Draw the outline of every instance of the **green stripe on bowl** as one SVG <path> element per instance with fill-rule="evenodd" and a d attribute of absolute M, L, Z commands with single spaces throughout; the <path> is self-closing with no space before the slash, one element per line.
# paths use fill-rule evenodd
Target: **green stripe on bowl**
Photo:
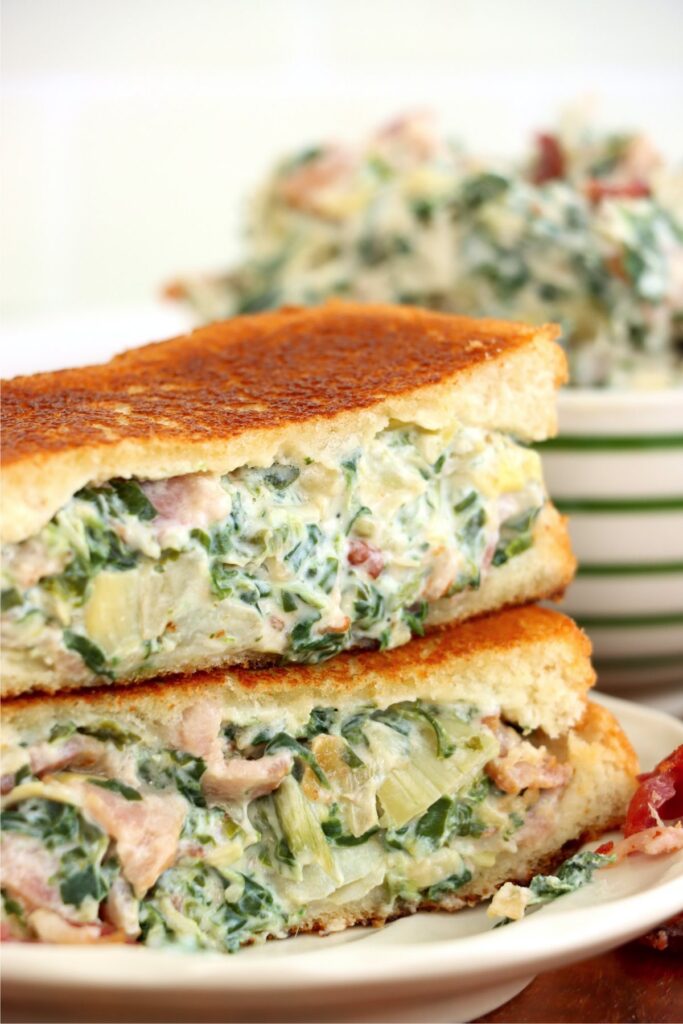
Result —
<path fill-rule="evenodd" d="M 683 448 L 683 434 L 655 435 L 579 435 L 564 434 L 540 443 L 536 446 L 544 451 L 582 451 L 649 450 L 679 448 Z"/>
<path fill-rule="evenodd" d="M 646 563 L 582 563 L 579 567 L 576 575 L 586 577 L 622 576 L 637 575 L 641 576 L 650 575 L 661 575 L 683 573 L 683 561 L 674 561 L 672 562 Z"/>
<path fill-rule="evenodd" d="M 593 664 L 597 670 L 611 668 L 617 669 L 640 668 L 657 668 L 661 667 L 683 665 L 683 650 L 679 653 L 659 655 L 602 657 L 593 659 Z"/>
<path fill-rule="evenodd" d="M 553 498 L 553 502 L 560 511 L 566 513 L 578 513 L 585 512 L 608 513 L 659 512 L 676 511 L 683 510 L 683 496 L 661 496 L 642 498 L 606 498 L 602 499 L 584 498 Z"/>
<path fill-rule="evenodd" d="M 683 612 L 665 613 L 645 615 L 574 615 L 576 622 L 581 626 L 588 629 L 595 628 L 628 628 L 651 627 L 674 626 L 683 625 Z"/>

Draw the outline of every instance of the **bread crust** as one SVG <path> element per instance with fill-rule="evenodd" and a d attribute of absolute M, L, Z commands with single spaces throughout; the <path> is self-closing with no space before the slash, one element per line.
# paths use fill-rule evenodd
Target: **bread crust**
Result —
<path fill-rule="evenodd" d="M 529 729 L 541 728 L 551 736 L 561 736 L 584 716 L 587 692 L 596 679 L 590 663 L 590 641 L 574 622 L 559 612 L 533 606 L 512 609 L 442 629 L 392 650 L 342 654 L 318 665 L 291 665 L 287 667 L 237 668 L 198 672 L 194 674 L 122 687 L 104 687 L 46 696 L 28 695 L 3 703 L 3 725 L 20 733 L 39 731 L 59 720 L 73 718 L 82 721 L 105 717 L 142 724 L 145 729 L 173 730 L 184 710 L 202 700 L 217 701 L 230 715 L 250 720 L 275 708 L 285 708 L 306 718 L 314 706 L 344 706 L 372 701 L 384 706 L 404 699 L 452 700 L 498 702 L 504 717 Z"/>
<path fill-rule="evenodd" d="M 541 440 L 556 431 L 554 391 L 566 378 L 566 360 L 555 340 L 560 329 L 450 316 L 407 307 L 365 306 L 336 302 L 312 309 L 289 308 L 214 324 L 185 336 L 131 350 L 102 365 L 15 378 L 4 383 L 2 404 L 3 542 L 17 542 L 35 533 L 80 487 L 118 477 L 162 478 L 201 470 L 226 473 L 244 464 L 267 465 L 280 458 L 308 457 L 328 461 L 345 445 L 363 442 L 394 419 L 434 428 L 456 421 L 511 432 L 527 440 Z"/>

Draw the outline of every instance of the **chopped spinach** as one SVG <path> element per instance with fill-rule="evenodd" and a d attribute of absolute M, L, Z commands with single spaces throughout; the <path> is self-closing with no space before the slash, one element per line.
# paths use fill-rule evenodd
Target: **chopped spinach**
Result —
<path fill-rule="evenodd" d="M 97 866 L 91 863 L 85 867 L 67 876 L 60 884 L 60 894 L 64 903 L 79 906 L 87 898 L 92 898 L 99 902 L 107 895 L 109 887 L 105 878 Z"/>
<path fill-rule="evenodd" d="M 478 500 L 478 496 L 477 492 L 473 490 L 459 502 L 454 505 L 453 509 L 456 514 L 466 510 L 468 508 Z"/>
<path fill-rule="evenodd" d="M 455 892 L 471 881 L 473 876 L 469 869 L 463 868 L 461 872 L 452 875 L 442 881 L 429 886 L 423 893 L 426 899 L 437 901 L 444 896 Z"/>
<path fill-rule="evenodd" d="M 499 174 L 488 172 L 468 177 L 462 184 L 455 202 L 456 210 L 473 211 L 488 202 L 501 196 L 510 186 L 510 181 L 506 178 Z"/>
<path fill-rule="evenodd" d="M 449 816 L 453 802 L 445 795 L 431 805 L 425 813 L 418 821 L 415 829 L 416 835 L 430 840 L 436 845 L 440 845 L 446 838 L 448 833 Z"/>
<path fill-rule="evenodd" d="M 23 600 L 18 591 L 14 588 L 10 588 L 8 589 L 3 589 L 1 593 L 1 602 L 0 609 L 3 613 L 8 611 L 15 607 L 19 607 L 23 604 Z"/>
<path fill-rule="evenodd" d="M 344 648 L 346 640 L 346 633 L 340 633 L 332 632 L 311 636 L 312 627 L 320 620 L 320 614 L 301 621 L 296 624 L 290 635 L 290 653 L 294 655 L 294 659 L 303 662 L 318 662 L 334 655 Z"/>
<path fill-rule="evenodd" d="M 556 875 L 537 875 L 531 880 L 529 887 L 534 897 L 533 903 L 547 902 L 567 893 L 574 891 L 591 881 L 594 870 L 614 862 L 614 856 L 600 854 L 590 851 L 585 851 L 576 854 L 564 862 L 558 870 Z"/>
<path fill-rule="evenodd" d="M 264 480 L 268 486 L 275 490 L 280 491 L 284 490 L 290 486 L 300 475 L 300 470 L 296 466 L 275 464 L 264 472 Z"/>
<path fill-rule="evenodd" d="M 258 602 L 262 597 L 270 595 L 271 591 L 270 585 L 264 581 L 252 576 L 240 569 L 228 566 L 216 559 L 212 564 L 210 571 L 212 590 L 215 596 L 222 600 L 229 597 L 236 598 L 247 604 L 258 607 Z"/>
<path fill-rule="evenodd" d="M 5 889 L 1 889 L 0 892 L 4 909 L 7 914 L 15 916 L 20 922 L 24 923 L 24 911 L 20 903 L 15 900 L 7 893 Z"/>
<path fill-rule="evenodd" d="M 100 829 L 86 821 L 81 815 L 78 809 L 72 805 L 39 797 L 35 797 L 22 801 L 13 807 L 3 810 L 0 815 L 0 829 L 7 831 L 12 831 L 39 838 L 49 850 L 63 844 L 76 843 L 84 847 L 91 845 L 102 839 L 103 834 Z"/>
<path fill-rule="evenodd" d="M 311 750 L 288 734 L 283 732 L 279 732 L 269 740 L 265 747 L 264 754 L 270 754 L 278 750 L 290 750 L 294 756 L 308 766 L 323 787 L 329 788 L 329 783 L 325 774 Z"/>
<path fill-rule="evenodd" d="M 147 497 L 137 481 L 133 480 L 116 479 L 110 482 L 111 487 L 127 513 L 145 521 L 153 520 L 158 514 L 157 510 Z"/>
<path fill-rule="evenodd" d="M 93 777 L 89 779 L 90 783 L 99 787 L 116 793 L 122 796 L 127 800 L 132 801 L 141 801 L 142 797 L 138 790 L 116 779 L 102 779 Z"/>
<path fill-rule="evenodd" d="M 371 584 L 359 581 L 356 590 L 357 595 L 353 605 L 354 613 L 354 626 L 363 629 L 368 629 L 383 619 L 386 613 L 385 608 L 385 598 L 378 588 Z"/>
<path fill-rule="evenodd" d="M 449 738 L 438 719 L 438 709 L 419 700 L 400 702 L 390 706 L 386 709 L 373 712 L 371 716 L 373 720 L 379 721 L 406 735 L 405 721 L 421 719 L 433 730 L 437 748 L 437 757 L 442 758 L 448 758 L 455 752 L 455 746 Z"/>
<path fill-rule="evenodd" d="M 76 732 L 76 725 L 72 722 L 68 722 L 64 723 L 56 723 L 51 729 L 48 737 L 48 741 L 50 743 L 67 738 Z"/>
<path fill-rule="evenodd" d="M 176 788 L 192 805 L 205 808 L 206 804 L 201 787 L 201 779 L 207 768 L 204 760 L 183 752 L 169 749 L 161 751 L 145 753 L 140 759 L 138 765 L 140 778 L 149 785 L 158 789 Z"/>
<path fill-rule="evenodd" d="M 296 858 L 288 844 L 284 838 L 280 838 L 275 846 L 274 852 L 276 860 L 290 867 L 294 867 L 297 863 Z"/>
<path fill-rule="evenodd" d="M 134 732 L 123 729 L 117 722 L 110 720 L 103 720 L 94 725 L 77 727 L 76 731 L 80 733 L 94 738 L 104 743 L 111 743 L 119 750 L 132 743 L 139 741 L 140 737 Z"/>
<path fill-rule="evenodd" d="M 322 533 L 319 527 L 314 524 L 308 524 L 306 530 L 306 535 L 304 539 L 300 541 L 285 555 L 285 559 L 290 565 L 293 571 L 298 572 L 304 561 L 308 559 L 322 539 Z"/>
<path fill-rule="evenodd" d="M 533 543 L 533 526 L 541 510 L 536 507 L 531 508 L 504 521 L 501 525 L 500 536 L 492 561 L 493 566 L 499 566 L 531 547 Z"/>
<path fill-rule="evenodd" d="M 436 846 L 441 845 L 453 836 L 466 837 L 477 837 L 485 831 L 486 827 L 481 821 L 474 816 L 472 804 L 468 799 L 455 799 L 445 796 L 435 802 L 418 821 L 415 827 L 416 836 L 428 839 Z"/>
<path fill-rule="evenodd" d="M 303 738 L 310 739 L 322 733 L 330 734 L 337 715 L 337 710 L 332 707 L 314 707 L 311 712 L 308 721 L 301 734 Z"/>
<path fill-rule="evenodd" d="M 114 679 L 113 671 L 108 667 L 107 659 L 99 647 L 86 637 L 66 629 L 63 633 L 64 644 L 66 648 L 79 654 L 86 665 L 95 675 L 103 676 Z"/>
<path fill-rule="evenodd" d="M 428 602 L 421 600 L 412 605 L 408 608 L 403 609 L 403 617 L 410 629 L 413 635 L 424 636 L 424 624 L 428 611 Z"/>

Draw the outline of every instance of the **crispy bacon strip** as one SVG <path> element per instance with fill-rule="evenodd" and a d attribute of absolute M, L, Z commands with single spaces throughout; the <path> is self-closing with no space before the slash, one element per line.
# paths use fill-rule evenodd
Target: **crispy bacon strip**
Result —
<path fill-rule="evenodd" d="M 564 178 L 565 169 L 565 158 L 559 141 L 556 136 L 546 133 L 540 133 L 536 136 L 537 156 L 533 176 L 534 184 L 542 184 L 551 180 Z"/>
<path fill-rule="evenodd" d="M 657 764 L 653 771 L 639 776 L 639 786 L 629 805 L 623 830 L 626 837 L 633 835 L 658 825 L 661 820 L 669 821 L 683 816 L 683 743 L 669 755 Z"/>
<path fill-rule="evenodd" d="M 645 181 L 637 179 L 621 183 L 612 183 L 593 178 L 588 181 L 585 186 L 585 193 L 590 202 L 595 204 L 605 199 L 612 198 L 645 198 L 651 196 L 651 189 Z"/>
<path fill-rule="evenodd" d="M 349 542 L 348 560 L 351 565 L 360 566 L 366 571 L 371 578 L 376 579 L 380 574 L 384 567 L 384 558 L 382 552 L 375 546 L 362 540 L 355 539 Z"/>

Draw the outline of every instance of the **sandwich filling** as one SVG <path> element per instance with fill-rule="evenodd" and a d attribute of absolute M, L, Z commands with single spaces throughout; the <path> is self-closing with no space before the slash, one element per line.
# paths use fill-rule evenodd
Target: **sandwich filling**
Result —
<path fill-rule="evenodd" d="M 92 706 L 82 718 L 60 716 L 5 747 L 1 825 L 3 928 L 4 937 L 53 942 L 141 941 L 149 945 L 232 951 L 245 944 L 315 926 L 335 929 L 357 920 L 379 920 L 435 904 L 455 909 L 492 888 L 487 879 L 500 856 L 539 846 L 556 828 L 559 800 L 572 775 L 562 740 L 551 744 L 540 732 L 527 735 L 500 719 L 499 709 L 456 702 L 432 704 L 422 701 L 307 708 L 298 712 L 262 709 L 255 717 L 229 715 L 209 696 L 188 707 L 173 725 L 152 727 L 132 713 L 113 721 L 94 717 Z"/>
<path fill-rule="evenodd" d="M 394 425 L 331 465 L 306 459 L 238 469 L 224 476 L 201 473 L 155 481 L 117 479 L 80 490 L 34 538 L 3 548 L 2 631 L 4 663 L 15 677 L 69 676 L 75 684 L 100 679 L 145 677 L 182 668 L 264 656 L 302 662 L 318 662 L 346 648 L 367 646 L 394 647 L 421 633 L 434 601 L 459 595 L 461 602 L 490 573 L 531 546 L 535 521 L 546 499 L 537 454 L 504 434 L 471 427 L 432 432 L 414 426 Z"/>

